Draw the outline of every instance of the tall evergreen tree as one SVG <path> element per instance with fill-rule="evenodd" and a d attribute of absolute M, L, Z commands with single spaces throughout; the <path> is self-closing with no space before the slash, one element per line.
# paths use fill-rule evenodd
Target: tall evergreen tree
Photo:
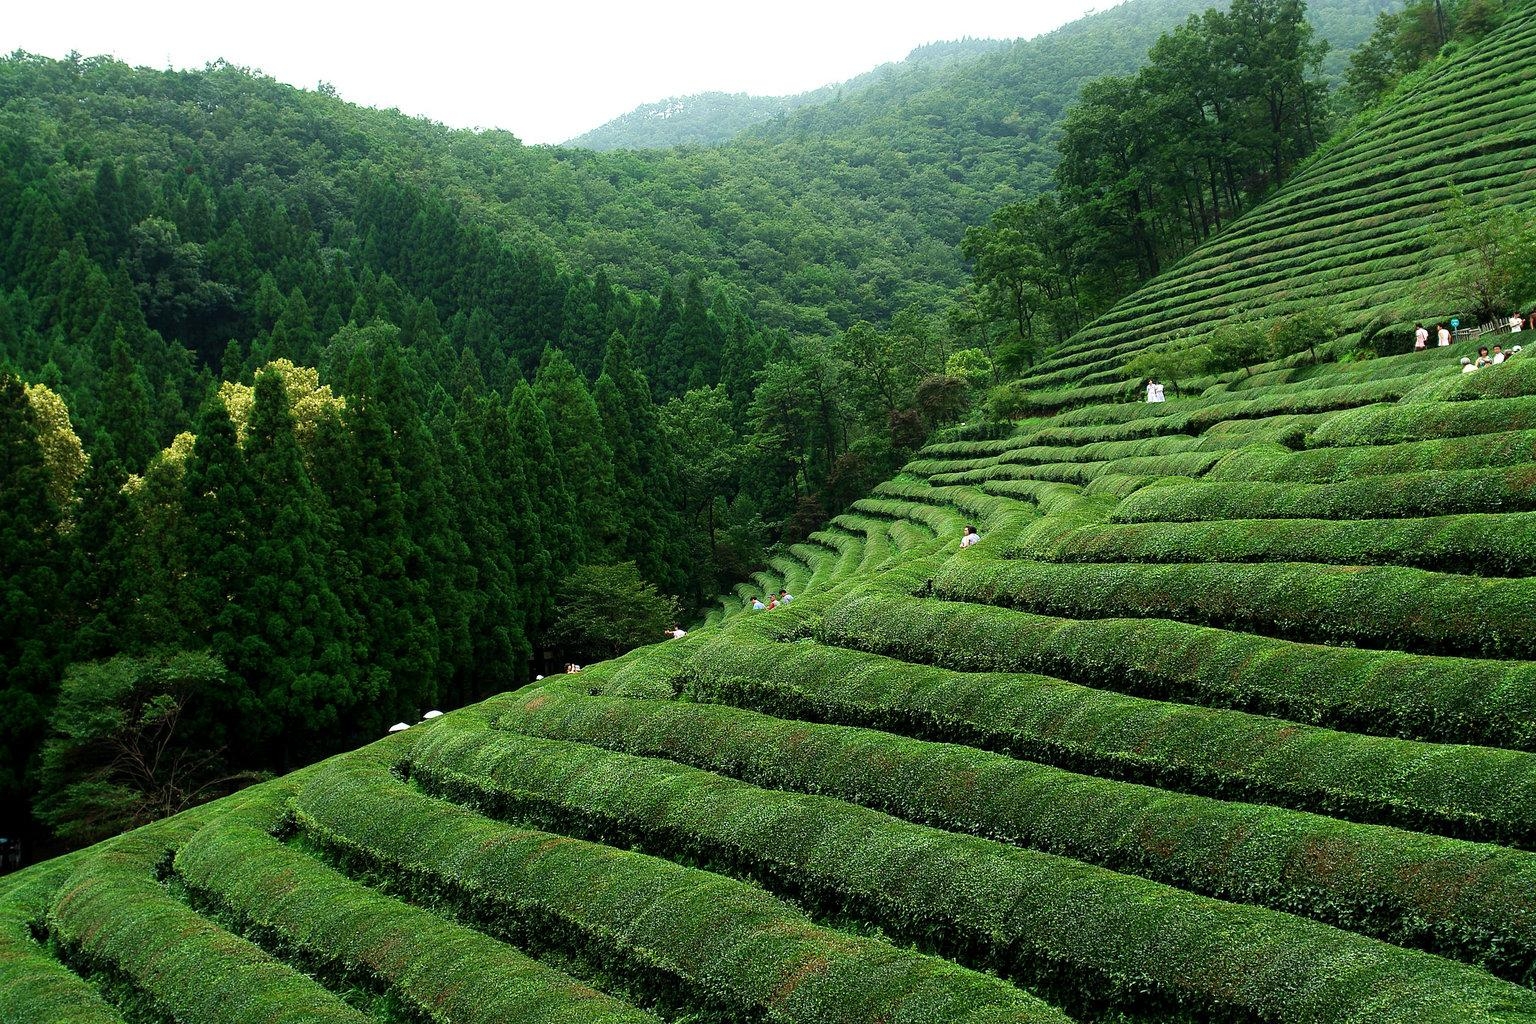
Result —
<path fill-rule="evenodd" d="M 576 549 L 577 558 L 604 561 L 620 555 L 622 535 L 614 471 L 614 458 L 597 405 L 581 376 L 559 348 L 546 349 L 532 385 L 549 432 L 553 453 L 570 490 L 576 512 L 583 527 Z"/>
<path fill-rule="evenodd" d="M 0 802 L 8 806 L 21 797 L 22 774 L 41 737 L 41 728 L 60 666 L 61 642 L 56 626 L 63 567 L 58 528 L 61 512 L 50 495 L 49 478 L 35 418 L 20 378 L 0 370 Z"/>
<path fill-rule="evenodd" d="M 244 460 L 254 498 L 247 510 L 250 548 L 248 573 L 235 582 L 234 596 L 214 616 L 213 649 L 230 668 L 256 684 L 257 701 L 244 724 L 246 740 L 280 739 L 281 762 L 287 764 L 325 747 L 322 737 L 374 735 L 373 722 L 354 718 L 373 705 L 379 695 L 359 669 L 355 647 L 359 624 L 340 602 L 332 586 L 338 531 L 332 514 L 304 468 L 282 379 L 273 371 L 258 374 Z"/>

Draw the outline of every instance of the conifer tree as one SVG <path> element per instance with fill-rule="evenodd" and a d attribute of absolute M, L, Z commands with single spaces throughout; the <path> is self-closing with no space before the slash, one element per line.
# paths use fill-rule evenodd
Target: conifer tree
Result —
<path fill-rule="evenodd" d="M 519 381 L 513 392 L 510 410 L 513 435 L 517 442 L 530 503 L 532 528 L 525 530 L 518 563 L 530 638 L 541 635 L 552 619 L 556 582 L 583 561 L 583 536 L 579 529 L 576 510 L 544 417 L 531 386 Z"/>
<path fill-rule="evenodd" d="M 576 555 L 603 562 L 618 556 L 621 533 L 614 472 L 614 458 L 598 408 L 584 381 L 560 348 L 545 349 L 533 385 L 549 434 L 554 456 L 559 463 L 583 529 Z"/>
<path fill-rule="evenodd" d="M 40 731 L 61 660 L 56 616 L 63 569 L 58 528 L 60 511 L 50 495 L 48 473 L 34 415 L 19 377 L 0 369 L 0 610 L 0 768 L 0 804 L 8 804 L 19 796 L 21 774 L 40 739 Z"/>
<path fill-rule="evenodd" d="M 285 764 L 321 748 L 321 735 L 369 736 L 374 722 L 353 717 L 373 705 L 378 696 L 358 670 L 355 646 L 359 629 L 355 618 L 342 606 L 333 587 L 337 534 L 335 519 L 303 466 L 281 377 L 271 371 L 258 374 L 244 460 L 254 498 L 248 509 L 249 571 L 234 582 L 234 596 L 214 616 L 213 650 L 232 669 L 254 683 L 258 700 L 244 723 L 247 741 L 281 738 L 281 761 Z"/>

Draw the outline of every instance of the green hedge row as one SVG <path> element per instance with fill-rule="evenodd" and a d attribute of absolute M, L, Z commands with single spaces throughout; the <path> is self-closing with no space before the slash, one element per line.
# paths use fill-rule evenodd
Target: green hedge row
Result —
<path fill-rule="evenodd" d="M 567 932 L 575 941 L 604 948 L 607 963 L 635 980 L 682 989 L 680 1001 L 724 1014 L 783 1021 L 984 1024 L 1011 1022 L 1066 1022 L 1061 1012 L 999 980 L 881 942 L 819 927 L 788 905 L 753 886 L 659 859 L 544 832 L 507 827 L 453 805 L 421 795 L 393 778 L 386 767 L 355 760 L 327 765 L 300 793 L 295 804 L 301 827 L 330 849 L 387 873 L 425 900 L 446 901 L 475 923 Z"/>
<path fill-rule="evenodd" d="M 1087 685 L 1246 710 L 1374 734 L 1449 743 L 1476 743 L 1527 750 L 1536 749 L 1536 664 L 1345 649 L 1306 644 L 1162 620 L 1138 619 L 1075 620 L 868 591 L 849 595 L 826 610 L 818 626 L 820 638 L 831 643 L 962 670 L 1047 673 Z"/>
<path fill-rule="evenodd" d="M 1090 1005 L 1125 1006 L 1140 1017 L 1185 1007 L 1242 1012 L 1266 1021 L 1343 1022 L 1374 1006 L 1376 1021 L 1462 1020 L 1470 1008 L 1497 1004 L 1536 1016 L 1536 994 L 1467 967 L 1292 916 L 1211 898 L 1064 858 L 915 824 L 836 799 L 768 790 L 672 762 L 596 750 L 590 746 L 502 734 L 439 731 L 410 763 L 411 777 L 451 799 L 466 800 L 512 819 L 540 818 L 616 845 L 634 843 L 666 855 L 685 857 L 786 890 L 824 915 L 848 914 L 874 923 L 906 940 L 999 969 L 1064 1001 L 1085 988 L 1101 988 Z M 1388 996 L 1394 1010 L 1380 1012 Z"/>
<path fill-rule="evenodd" d="M 1528 511 L 1536 508 L 1536 463 L 1528 462 L 1517 465 L 1452 471 L 1439 470 L 1358 477 L 1324 485 L 1262 481 L 1208 481 L 1169 482 L 1142 489 L 1122 502 L 1111 517 L 1114 522 L 1182 522 L 1230 519 L 1303 518 L 1368 519 L 1436 516 L 1479 512 Z"/>
<path fill-rule="evenodd" d="M 426 1019 L 444 1019 L 460 1024 L 553 1024 L 577 1022 L 657 1023 L 658 1018 L 604 995 L 498 941 L 413 906 L 379 894 L 271 836 L 269 823 L 232 813 L 199 831 L 178 850 L 173 866 L 188 887 L 254 931 L 276 937 L 276 944 L 298 950 L 327 973 L 350 979 L 365 974 L 367 987 L 387 989 Z"/>
<path fill-rule="evenodd" d="M 1070 462 L 1025 466 L 1006 465 L 983 470 L 952 474 L 939 474 L 928 479 L 936 487 L 959 485 L 984 485 L 999 480 L 1026 480 L 1067 483 L 1077 486 L 1087 486 L 1104 477 L 1154 477 L 1171 475 L 1195 477 L 1200 475 L 1222 458 L 1222 453 L 1189 452 L 1176 455 L 1125 459 L 1112 462 Z"/>
<path fill-rule="evenodd" d="M 1060 414 L 1052 420 L 1053 425 L 1063 427 L 1096 424 L 1117 424 L 1172 415 L 1189 417 L 1189 432 L 1197 433 L 1211 424 L 1225 420 L 1266 418 L 1273 415 L 1330 411 L 1401 399 L 1417 386 L 1416 378 L 1393 378 L 1359 383 L 1342 383 L 1335 386 L 1297 389 L 1282 386 L 1231 393 L 1177 399 L 1161 404 L 1139 402 L 1089 406 Z"/>
<path fill-rule="evenodd" d="M 1467 402 L 1420 402 L 1355 409 L 1337 414 L 1310 434 L 1307 441 L 1309 447 L 1376 445 L 1536 429 L 1536 396 L 1504 399 L 1493 398 Z"/>
<path fill-rule="evenodd" d="M 1022 673 L 963 672 L 910 664 L 856 650 L 806 643 L 753 643 L 734 636 L 730 646 L 714 645 L 699 651 L 686 675 L 671 684 L 697 699 L 746 707 L 784 717 L 880 729 L 935 741 L 960 743 L 1079 771 L 1228 799 L 1270 803 L 1308 811 L 1474 839 L 1526 845 L 1536 842 L 1536 759 L 1526 752 L 1391 739 L 1332 730 L 1246 713 L 1151 700 Z"/>
<path fill-rule="evenodd" d="M 921 477 L 932 477 L 939 474 L 979 472 L 1003 466 L 1023 466 L 1073 462 L 1101 462 L 1124 458 L 1175 454 L 1193 451 L 1227 451 L 1254 443 L 1254 438 L 1229 436 L 1224 433 L 1208 433 L 1197 437 L 1179 434 L 1115 441 L 1102 441 L 1085 444 L 1053 445 L 1037 445 L 1025 442 L 1028 438 L 1021 439 L 1005 452 L 978 458 L 929 458 L 914 460 L 903 471 Z M 1263 424 L 1244 424 L 1252 428 Z"/>
<path fill-rule="evenodd" d="M 1402 400 L 1406 402 L 1431 401 L 1458 401 L 1520 397 L 1536 394 L 1536 361 L 1529 357 L 1535 353 L 1523 352 L 1509 360 L 1470 374 L 1449 371 L 1439 379 L 1428 381 L 1408 393 Z M 1492 339 L 1507 347 L 1521 342 L 1523 331 L 1521 336 L 1505 335 Z M 1464 347 L 1463 354 L 1475 357 L 1477 343 Z"/>
<path fill-rule="evenodd" d="M 1018 512 L 1015 503 L 974 487 L 940 487 L 925 482 L 903 481 L 887 481 L 873 489 L 877 499 L 891 497 L 934 507 L 948 514 L 960 514 L 979 526 L 990 525 L 993 518 Z M 936 521 L 924 523 L 936 533 L 943 534 Z M 918 519 L 914 514 L 903 514 L 903 519 Z M 854 502 L 854 508 L 858 508 L 861 502 Z"/>
<path fill-rule="evenodd" d="M 1252 446 L 1229 453 L 1211 468 L 1205 479 L 1228 481 L 1244 480 L 1302 483 L 1332 483 L 1360 477 L 1427 471 L 1467 470 L 1531 462 L 1536 450 L 1536 429 L 1376 446 L 1321 448 L 1298 452 L 1275 445 Z"/>
<path fill-rule="evenodd" d="M 1366 567 L 1287 563 L 1100 564 L 972 559 L 938 568 L 929 593 L 946 600 L 978 602 L 1063 618 L 1132 617 L 1162 618 L 1321 643 L 1385 647 L 1424 653 L 1507 658 L 1536 658 L 1536 628 L 1529 616 L 1536 603 L 1536 580 L 1479 578 L 1397 567 Z"/>
<path fill-rule="evenodd" d="M 123 1024 L 123 1016 L 100 996 L 99 989 L 70 970 L 34 937 L 34 928 L 43 924 L 54 893 L 73 871 L 78 856 L 47 861 L 4 879 L 0 886 L 0 1020 L 15 1022 L 46 1022 L 50 1024 Z"/>
<path fill-rule="evenodd" d="M 1272 437 L 1249 437 L 1249 444 L 1256 440 L 1275 440 L 1282 443 L 1305 436 L 1305 432 L 1315 428 L 1341 414 L 1337 412 L 1279 412 L 1236 419 L 1222 418 L 1223 408 L 1213 407 L 1184 414 L 1172 412 L 1163 416 L 1117 424 L 1049 427 L 1037 431 L 1024 438 L 1030 446 L 1077 446 L 1100 442 L 1126 441 L 1213 431 L 1224 434 L 1272 434 Z"/>
<path fill-rule="evenodd" d="M 1094 863 L 1211 895 L 1303 914 L 1392 941 L 1466 959 L 1515 980 L 1528 979 L 1536 956 L 1536 855 L 1259 805 L 1235 803 L 1094 777 L 952 744 L 927 742 L 870 730 L 786 720 L 726 706 L 670 701 L 639 701 L 543 691 L 498 702 L 497 726 L 541 737 L 586 743 L 641 756 L 663 757 L 767 787 L 836 797 L 936 827 L 968 832 Z M 431 742 L 417 756 L 449 761 Z"/>
<path fill-rule="evenodd" d="M 1347 565 L 1399 565 L 1441 572 L 1491 576 L 1536 576 L 1536 512 L 1399 519 L 1355 520 L 1285 519 L 1106 525 L 1043 519 L 1032 525 L 1003 550 L 1007 556 L 1059 561 L 1200 562 L 1311 562 Z M 1458 617 L 1464 628 L 1487 625 L 1464 609 Z"/>
<path fill-rule="evenodd" d="M 140 830 L 92 850 L 60 889 L 49 922 L 71 961 L 126 980 L 146 995 L 159 1012 L 181 1024 L 368 1024 L 369 1019 L 307 976 L 272 958 L 258 947 L 216 926 L 174 897 L 156 878 L 157 865 L 188 831 L 181 816 L 167 826 Z"/>

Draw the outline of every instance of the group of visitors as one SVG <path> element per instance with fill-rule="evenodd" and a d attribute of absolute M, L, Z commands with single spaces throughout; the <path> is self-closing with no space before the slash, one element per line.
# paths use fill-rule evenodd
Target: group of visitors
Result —
<path fill-rule="evenodd" d="M 1435 324 L 1434 333 L 1437 348 L 1451 345 L 1459 328 L 1459 320 L 1454 318 L 1449 321 L 1449 328 L 1443 322 Z M 1512 312 L 1505 322 L 1510 333 L 1519 333 L 1527 326 L 1536 321 L 1536 309 L 1527 314 L 1519 311 Z M 1414 336 L 1414 351 L 1421 351 L 1429 347 L 1430 331 L 1422 322 L 1416 325 Z"/>
<path fill-rule="evenodd" d="M 790 603 L 795 599 L 785 590 L 781 589 L 777 596 L 768 593 L 766 604 L 762 598 L 754 596 L 751 602 L 751 609 L 755 611 L 772 610 Z"/>
<path fill-rule="evenodd" d="M 1466 357 L 1461 358 L 1462 373 L 1470 373 L 1485 367 L 1502 363 L 1515 354 L 1519 353 L 1522 347 L 1518 345 L 1513 346 L 1506 352 L 1500 344 L 1494 344 L 1490 353 L 1489 346 L 1480 346 L 1476 360 Z"/>
<path fill-rule="evenodd" d="M 1435 334 L 1437 347 L 1446 347 L 1453 343 L 1453 330 L 1446 327 L 1444 323 L 1437 323 L 1435 327 Z M 1419 351 L 1427 349 L 1430 333 L 1423 323 L 1416 324 L 1414 350 Z M 1453 325 L 1458 321 L 1452 321 Z"/>
<path fill-rule="evenodd" d="M 1165 401 L 1164 386 L 1155 378 L 1149 378 L 1146 382 L 1146 397 L 1145 401 L 1148 403 L 1160 403 Z"/>

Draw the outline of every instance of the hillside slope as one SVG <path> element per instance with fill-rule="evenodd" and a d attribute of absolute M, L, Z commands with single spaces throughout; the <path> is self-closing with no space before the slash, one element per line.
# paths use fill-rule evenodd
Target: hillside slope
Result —
<path fill-rule="evenodd" d="M 78 1021 L 1012 1021 L 1479 1022 L 1536 1023 L 1536 627 L 1536 359 L 1531 354 L 1464 376 L 1457 349 L 1238 374 L 1161 407 L 1123 400 L 1121 345 L 1090 340 L 1056 372 L 1111 382 L 997 440 L 941 443 L 741 592 L 790 589 L 796 600 L 768 613 L 728 608 L 710 628 L 416 724 L 399 735 L 85 851 L 0 879 L 0 1020 Z M 1491 55 L 1526 52 L 1536 24 L 1529 7 L 1431 87 L 1442 109 L 1496 111 L 1524 126 L 1525 89 L 1503 99 Z M 1257 256 L 1246 273 L 1263 282 L 1336 257 L 1341 268 L 1364 262 L 1374 235 L 1339 235 L 1364 214 L 1286 245 L 1279 269 Z M 1484 191 L 1510 187 L 1503 145 L 1442 147 L 1437 173 Z M 1396 173 L 1367 166 L 1368 132 L 1348 165 L 1374 199 Z M 1416 95 L 1378 120 L 1381 147 Z M 967 521 L 984 540 L 958 551 Z"/>
<path fill-rule="evenodd" d="M 890 63 L 849 80 L 806 92 L 783 96 L 758 96 L 741 93 L 709 92 L 643 104 L 623 115 L 562 143 L 563 147 L 606 151 L 618 149 L 650 149 L 689 145 L 717 145 L 728 141 L 744 130 L 807 105 L 832 101 L 844 94 L 864 88 L 904 68 L 948 64 L 1009 45 L 1001 40 L 965 39 L 951 42 L 931 44 L 914 49 L 903 61 Z"/>

